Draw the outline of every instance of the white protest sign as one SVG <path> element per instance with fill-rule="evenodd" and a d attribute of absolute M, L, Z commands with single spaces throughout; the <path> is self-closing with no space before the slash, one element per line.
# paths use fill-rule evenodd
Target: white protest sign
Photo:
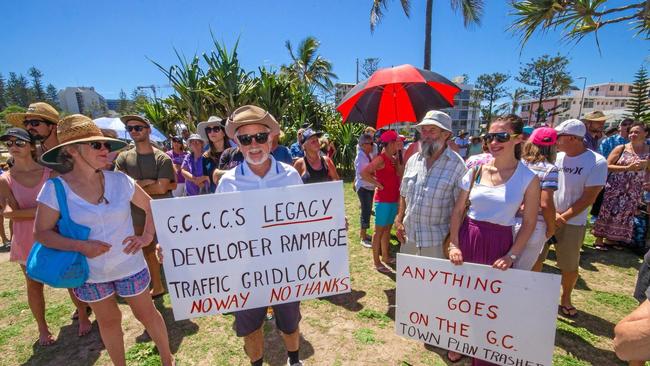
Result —
<path fill-rule="evenodd" d="M 396 313 L 396 331 L 398 335 L 501 365 L 516 366 L 551 366 L 554 345 L 560 277 L 554 274 L 540 273 L 510 269 L 506 271 L 497 270 L 488 266 L 465 263 L 457 267 L 447 260 L 399 254 L 397 264 Z"/>
<path fill-rule="evenodd" d="M 345 223 L 343 183 L 333 182 L 229 193 L 155 200 L 151 202 L 158 241 L 163 248 L 165 273 L 175 320 L 254 308 L 350 292 L 347 238 Z"/>

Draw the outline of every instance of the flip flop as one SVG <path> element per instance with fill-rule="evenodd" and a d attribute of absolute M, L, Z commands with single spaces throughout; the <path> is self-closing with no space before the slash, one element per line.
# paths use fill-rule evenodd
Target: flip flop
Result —
<path fill-rule="evenodd" d="M 558 305 L 560 306 L 558 308 L 562 316 L 569 318 L 573 318 L 577 317 L 578 313 L 576 308 L 572 306 L 568 306 Z M 570 313 L 573 311 L 575 311 L 574 315 Z"/>
<path fill-rule="evenodd" d="M 449 354 L 450 354 L 451 351 L 449 351 L 446 353 L 446 357 L 448 361 L 455 364 L 456 363 L 460 362 L 464 357 L 464 355 L 460 354 L 458 354 L 458 358 L 454 359 L 451 358 Z"/>
<path fill-rule="evenodd" d="M 609 248 L 605 245 L 595 245 L 594 248 L 595 250 L 604 251 L 609 251 Z"/>
<path fill-rule="evenodd" d="M 378 272 L 386 274 L 388 274 L 392 273 L 391 269 L 382 265 L 383 266 L 376 266 L 375 268 Z"/>

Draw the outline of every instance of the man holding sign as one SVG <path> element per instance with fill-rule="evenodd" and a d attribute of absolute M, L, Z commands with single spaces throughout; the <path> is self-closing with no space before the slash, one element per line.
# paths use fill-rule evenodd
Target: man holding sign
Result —
<path fill-rule="evenodd" d="M 242 164 L 230 170 L 223 175 L 217 187 L 216 193 L 235 192 L 303 184 L 301 178 L 293 167 L 275 160 L 271 154 L 272 137 L 280 132 L 280 126 L 272 115 L 261 108 L 249 105 L 241 107 L 234 111 L 228 120 L 226 126 L 226 133 L 228 137 L 236 141 L 245 159 Z M 235 312 L 235 329 L 238 337 L 244 337 L 244 348 L 253 366 L 262 366 L 264 341 L 263 324 L 266 314 L 267 308 L 263 307 Z M 301 318 L 300 309 L 300 302 L 292 302 L 273 306 L 277 326 L 280 330 L 288 353 L 288 364 L 292 366 L 299 366 L 303 363 L 299 358 L 299 323 Z"/>

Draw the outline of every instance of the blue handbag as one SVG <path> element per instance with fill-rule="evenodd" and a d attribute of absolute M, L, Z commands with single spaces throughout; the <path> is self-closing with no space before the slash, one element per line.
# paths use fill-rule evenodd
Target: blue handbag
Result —
<path fill-rule="evenodd" d="M 47 247 L 35 241 L 27 259 L 26 268 L 27 275 L 34 280 L 58 288 L 74 288 L 83 285 L 88 278 L 89 272 L 88 264 L 85 256 L 75 251 L 64 251 Z M 60 217 L 57 223 L 59 234 L 68 238 L 80 240 L 87 240 L 90 233 L 90 228 L 73 222 L 70 217 L 64 187 L 58 178 L 49 179 L 54 183 L 60 213 Z"/>

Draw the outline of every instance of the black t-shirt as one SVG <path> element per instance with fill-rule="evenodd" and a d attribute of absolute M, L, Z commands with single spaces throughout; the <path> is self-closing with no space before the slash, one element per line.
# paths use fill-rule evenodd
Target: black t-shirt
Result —
<path fill-rule="evenodd" d="M 244 161 L 244 157 L 241 151 L 236 147 L 231 147 L 225 150 L 224 150 L 221 156 L 219 165 L 217 169 L 224 170 L 228 170 L 233 168 L 239 165 Z"/>

